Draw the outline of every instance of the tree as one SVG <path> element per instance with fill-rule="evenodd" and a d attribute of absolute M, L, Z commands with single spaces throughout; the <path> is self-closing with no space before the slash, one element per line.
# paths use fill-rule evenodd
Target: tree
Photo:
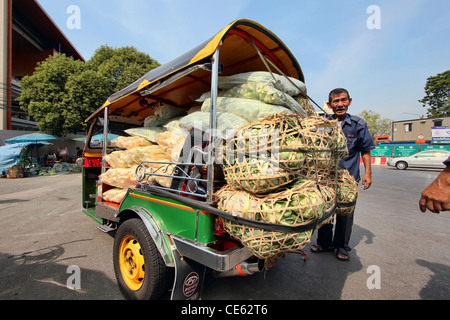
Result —
<path fill-rule="evenodd" d="M 92 58 L 87 62 L 87 66 L 92 69 L 109 78 L 110 84 L 112 87 L 112 93 L 119 91 L 138 79 L 147 72 L 154 68 L 158 67 L 160 64 L 148 55 L 139 51 L 133 47 L 123 47 L 115 49 L 106 45 L 104 45 L 97 49 Z"/>
<path fill-rule="evenodd" d="M 428 117 L 450 116 L 450 70 L 448 70 L 435 76 L 430 76 L 427 80 L 425 88 L 426 95 L 422 100 L 418 100 L 423 104 L 423 107 L 427 107 L 427 113 Z"/>
<path fill-rule="evenodd" d="M 85 67 L 83 62 L 66 56 L 65 54 L 56 54 L 39 63 L 38 64 L 32 76 L 27 76 L 23 78 L 21 82 L 22 90 L 20 97 L 18 98 L 21 108 L 29 113 L 37 123 L 39 129 L 43 132 L 60 136 L 67 131 L 69 127 L 73 125 L 73 118 L 71 114 L 72 108 L 67 106 L 67 94 L 66 85 L 70 77 L 83 71 Z"/>
<path fill-rule="evenodd" d="M 376 136 L 391 135 L 392 127 L 392 120 L 387 118 L 382 118 L 379 113 L 372 110 L 363 110 L 360 115 L 366 123 L 370 133 L 374 140 Z"/>
<path fill-rule="evenodd" d="M 146 54 L 139 52 L 134 47 L 112 48 L 106 45 L 100 47 L 86 63 L 69 57 L 64 54 L 56 54 L 39 63 L 33 75 L 25 77 L 21 80 L 22 92 L 18 100 L 22 109 L 28 112 L 36 121 L 40 131 L 59 136 L 65 135 L 71 127 L 84 124 L 84 120 L 93 112 L 102 105 L 111 94 L 125 87 L 138 79 L 153 68 L 159 66 L 158 62 Z"/>

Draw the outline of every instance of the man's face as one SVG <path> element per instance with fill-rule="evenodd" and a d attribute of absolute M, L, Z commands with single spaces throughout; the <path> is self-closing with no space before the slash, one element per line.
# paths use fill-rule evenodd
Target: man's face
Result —
<path fill-rule="evenodd" d="M 334 95 L 331 96 L 331 101 L 327 102 L 328 106 L 332 109 L 337 118 L 342 120 L 344 118 L 349 106 L 351 105 L 352 99 L 349 99 L 348 95 L 345 92 L 340 94 Z"/>

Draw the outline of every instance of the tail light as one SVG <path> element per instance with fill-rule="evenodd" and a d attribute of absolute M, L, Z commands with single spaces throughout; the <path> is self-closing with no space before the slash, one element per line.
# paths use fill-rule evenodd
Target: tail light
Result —
<path fill-rule="evenodd" d="M 214 235 L 219 236 L 224 236 L 226 233 L 223 223 L 222 219 L 220 217 L 216 217 L 215 219 L 214 230 Z"/>
<path fill-rule="evenodd" d="M 206 176 L 208 171 L 206 166 L 204 166 L 200 168 L 200 173 L 205 176 Z"/>

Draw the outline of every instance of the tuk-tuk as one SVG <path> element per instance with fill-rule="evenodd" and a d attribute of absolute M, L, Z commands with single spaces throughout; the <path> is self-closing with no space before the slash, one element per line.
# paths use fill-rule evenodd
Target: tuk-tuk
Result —
<path fill-rule="evenodd" d="M 249 275 L 264 270 L 264 261 L 256 257 L 243 245 L 226 234 L 221 226 L 221 217 L 263 229 L 276 230 L 287 233 L 313 229 L 317 223 L 294 227 L 275 225 L 242 218 L 220 210 L 215 205 L 214 193 L 223 183 L 223 177 L 214 158 L 215 130 L 217 125 L 216 106 L 218 91 L 218 77 L 253 71 L 268 71 L 304 82 L 304 76 L 297 60 L 281 40 L 269 30 L 255 22 L 243 19 L 232 22 L 208 40 L 174 60 L 150 71 L 138 80 L 122 90 L 110 96 L 106 102 L 85 121 L 91 123 L 84 151 L 83 164 L 83 211 L 98 222 L 100 231 L 115 233 L 113 256 L 115 272 L 118 284 L 125 297 L 129 299 L 158 299 L 170 293 L 170 299 L 199 299 L 205 271 L 211 271 L 218 276 Z M 128 189 L 121 203 L 114 203 L 104 199 L 101 194 L 112 187 L 98 179 L 110 169 L 105 157 L 115 150 L 111 143 L 111 135 L 122 135 L 127 128 L 142 126 L 146 118 L 153 115 L 158 106 L 165 105 L 186 110 L 196 105 L 195 99 L 210 90 L 211 108 L 208 134 L 202 132 L 201 141 L 182 151 L 179 160 L 169 163 L 174 172 L 171 185 L 165 187 L 147 182 L 150 175 L 165 176 L 164 171 L 150 172 L 147 166 L 138 166 L 136 170 L 138 185 Z M 334 210 L 329 210 L 319 221 L 327 220 Z M 91 137 L 99 134 L 104 138 L 92 142 Z"/>

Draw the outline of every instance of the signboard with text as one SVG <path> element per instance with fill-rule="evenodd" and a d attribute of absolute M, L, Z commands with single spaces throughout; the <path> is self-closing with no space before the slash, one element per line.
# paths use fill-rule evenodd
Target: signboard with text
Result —
<path fill-rule="evenodd" d="M 371 151 L 371 156 L 373 156 L 378 157 L 376 156 L 383 157 L 391 157 L 392 155 L 392 146 L 376 146 L 374 150 Z"/>
<path fill-rule="evenodd" d="M 419 152 L 419 146 L 417 145 L 413 145 L 415 146 L 395 146 L 394 149 L 394 156 L 409 156 Z"/>
<path fill-rule="evenodd" d="M 437 126 L 431 128 L 432 134 L 432 139 L 433 141 L 440 140 L 450 141 L 450 126 Z"/>
<path fill-rule="evenodd" d="M 427 145 L 422 147 L 422 151 L 429 150 L 443 150 L 450 151 L 450 145 Z"/>

